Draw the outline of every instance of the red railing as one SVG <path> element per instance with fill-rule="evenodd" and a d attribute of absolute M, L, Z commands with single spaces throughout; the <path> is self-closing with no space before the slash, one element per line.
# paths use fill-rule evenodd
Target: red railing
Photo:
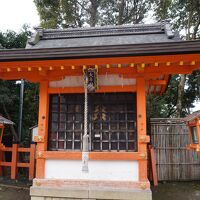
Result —
<path fill-rule="evenodd" d="M 28 168 L 29 170 L 29 180 L 31 180 L 34 178 L 35 168 L 35 144 L 31 144 L 30 147 L 31 148 L 25 148 L 19 147 L 19 144 L 13 144 L 12 147 L 5 147 L 5 146 L 1 144 L 0 147 L 0 176 L 2 176 L 3 172 L 2 166 L 3 167 L 11 167 L 11 179 L 16 179 L 17 177 L 18 168 Z M 19 155 L 22 151 L 23 152 L 29 153 L 29 162 L 20 162 L 18 161 Z M 5 152 L 11 152 L 12 154 L 11 160 L 10 162 L 6 161 L 5 160 Z"/>

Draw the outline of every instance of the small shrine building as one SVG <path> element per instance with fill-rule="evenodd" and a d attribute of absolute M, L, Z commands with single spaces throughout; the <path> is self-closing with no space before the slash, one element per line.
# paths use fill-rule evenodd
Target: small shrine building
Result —
<path fill-rule="evenodd" d="M 200 110 L 199 110 L 197 111 L 196 111 L 184 118 L 183 120 L 186 122 L 189 129 L 189 135 L 190 143 L 187 148 L 190 150 L 192 150 L 196 151 L 199 155 L 200 157 Z"/>
<path fill-rule="evenodd" d="M 61 30 L 37 28 L 35 34 L 28 40 L 26 49 L 14 50 L 0 50 L 0 78 L 4 80 L 14 80 L 25 79 L 31 82 L 36 82 L 40 84 L 39 112 L 38 125 L 38 135 L 34 138 L 37 143 L 36 174 L 31 191 L 31 200 L 60 199 L 125 199 L 152 200 L 149 182 L 147 176 L 147 144 L 150 140 L 147 132 L 146 119 L 146 94 L 161 95 L 166 89 L 171 74 L 189 74 L 196 70 L 200 69 L 200 41 L 181 41 L 178 34 L 172 31 L 168 22 L 146 25 L 131 25 L 85 28 L 65 29 Z"/>

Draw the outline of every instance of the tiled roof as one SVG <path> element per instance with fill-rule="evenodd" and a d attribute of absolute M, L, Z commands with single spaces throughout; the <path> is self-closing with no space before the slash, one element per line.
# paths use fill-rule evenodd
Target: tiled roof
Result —
<path fill-rule="evenodd" d="M 0 124 L 12 124 L 13 125 L 15 123 L 1 116 L 0 117 Z"/>
<path fill-rule="evenodd" d="M 29 40 L 26 48 L 48 48 L 73 47 L 98 46 L 111 45 L 109 46 L 116 45 L 138 44 L 149 43 L 154 43 L 171 42 L 175 41 L 180 40 L 177 34 L 174 34 L 171 29 L 170 24 L 166 21 L 158 23 L 152 24 L 123 25 L 119 26 L 105 26 L 101 27 L 79 28 L 57 29 L 48 29 L 36 28 L 36 33 Z"/>
<path fill-rule="evenodd" d="M 193 120 L 197 118 L 200 118 L 200 110 L 196 111 L 184 118 L 185 119 L 183 120 L 188 122 Z"/>
<path fill-rule="evenodd" d="M 161 55 L 167 55 L 190 54 L 198 54 L 200 51 L 200 40 L 194 40 L 192 41 L 181 41 L 173 42 L 157 43 L 153 43 L 150 45 L 147 43 L 140 44 L 118 45 L 111 45 L 83 47 L 71 47 L 57 48 L 59 47 L 44 49 L 46 48 L 39 48 L 7 50 L 0 50 L 0 62 L 21 61 L 45 60 L 66 59 L 96 58 L 117 57 L 138 56 Z"/>

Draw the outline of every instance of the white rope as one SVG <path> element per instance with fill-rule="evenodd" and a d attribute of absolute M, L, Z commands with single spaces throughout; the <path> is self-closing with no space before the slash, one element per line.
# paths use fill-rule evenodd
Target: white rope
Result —
<path fill-rule="evenodd" d="M 84 92 L 85 96 L 84 103 L 84 136 L 88 135 L 87 134 L 88 121 L 87 117 L 88 119 L 88 94 L 87 87 L 88 79 L 89 78 L 85 77 L 84 86 Z"/>

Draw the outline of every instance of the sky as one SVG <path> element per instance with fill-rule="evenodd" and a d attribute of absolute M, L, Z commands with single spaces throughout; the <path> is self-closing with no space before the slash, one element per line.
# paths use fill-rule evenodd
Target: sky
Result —
<path fill-rule="evenodd" d="M 20 30 L 24 24 L 27 24 L 31 26 L 29 27 L 33 27 L 39 25 L 39 16 L 38 16 L 36 7 L 32 0 L 0 0 L 0 31 L 4 32 L 7 30 L 13 30 L 17 32 L 20 31 Z"/>

